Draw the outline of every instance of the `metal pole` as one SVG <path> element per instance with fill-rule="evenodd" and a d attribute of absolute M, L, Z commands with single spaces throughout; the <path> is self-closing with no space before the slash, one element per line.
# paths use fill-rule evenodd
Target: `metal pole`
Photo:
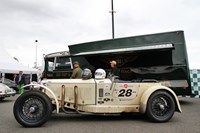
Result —
<path fill-rule="evenodd" d="M 113 40 L 115 37 L 115 33 L 114 20 L 114 13 L 116 13 L 114 10 L 113 0 L 111 0 L 111 8 L 112 22 L 112 36 Z"/>
<path fill-rule="evenodd" d="M 36 46 L 36 57 L 35 64 L 35 68 L 37 68 L 37 44 L 38 40 L 35 40 Z"/>

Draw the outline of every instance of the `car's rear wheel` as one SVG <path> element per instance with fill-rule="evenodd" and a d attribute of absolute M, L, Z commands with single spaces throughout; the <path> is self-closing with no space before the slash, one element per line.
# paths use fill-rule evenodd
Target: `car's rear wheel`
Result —
<path fill-rule="evenodd" d="M 149 117 L 151 121 L 158 122 L 164 122 L 169 121 L 172 117 L 175 111 L 175 103 L 173 98 L 168 92 L 164 91 L 157 91 L 153 93 L 150 97 L 147 104 L 147 112 L 146 112 L 148 117 Z"/>
<path fill-rule="evenodd" d="M 24 93 L 17 99 L 14 105 L 13 112 L 16 119 L 22 126 L 27 127 L 38 127 L 44 124 L 48 119 L 51 115 L 52 111 L 52 105 L 50 100 L 48 96 L 45 94 L 39 91 L 32 90 Z"/>

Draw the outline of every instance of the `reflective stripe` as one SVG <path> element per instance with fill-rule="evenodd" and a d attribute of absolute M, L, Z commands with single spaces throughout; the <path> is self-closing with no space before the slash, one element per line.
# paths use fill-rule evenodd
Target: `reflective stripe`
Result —
<path fill-rule="evenodd" d="M 119 49 L 103 50 L 99 51 L 85 52 L 80 53 L 76 54 L 75 55 L 75 56 L 82 55 L 98 54 L 110 53 L 125 52 L 135 51 L 148 50 L 164 49 L 174 48 L 173 44 L 160 44 L 162 45 L 157 45 L 145 46 L 139 47 L 125 48 Z"/>

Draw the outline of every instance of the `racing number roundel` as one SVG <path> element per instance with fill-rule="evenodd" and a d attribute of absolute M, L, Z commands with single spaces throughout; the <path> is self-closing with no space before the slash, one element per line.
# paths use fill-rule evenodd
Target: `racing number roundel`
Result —
<path fill-rule="evenodd" d="M 128 84 L 124 84 L 124 88 L 128 88 Z"/>
<path fill-rule="evenodd" d="M 114 90 L 115 90 L 114 93 L 114 97 L 119 97 L 117 98 L 124 99 L 120 101 L 127 101 L 136 97 L 137 96 L 137 92 L 138 88 L 139 88 L 137 84 L 125 83 L 117 83 Z M 126 100 L 127 99 L 129 100 Z"/>

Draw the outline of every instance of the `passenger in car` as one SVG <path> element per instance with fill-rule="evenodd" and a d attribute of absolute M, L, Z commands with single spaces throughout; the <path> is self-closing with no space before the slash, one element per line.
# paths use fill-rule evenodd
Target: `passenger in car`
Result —
<path fill-rule="evenodd" d="M 81 79 L 82 77 L 82 70 L 79 66 L 79 62 L 75 61 L 74 63 L 73 61 L 73 65 L 74 69 L 72 74 L 70 78 L 71 79 Z"/>

